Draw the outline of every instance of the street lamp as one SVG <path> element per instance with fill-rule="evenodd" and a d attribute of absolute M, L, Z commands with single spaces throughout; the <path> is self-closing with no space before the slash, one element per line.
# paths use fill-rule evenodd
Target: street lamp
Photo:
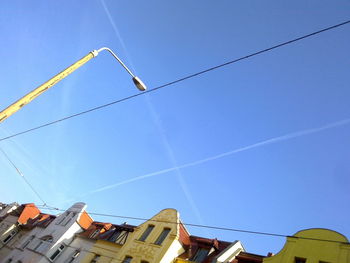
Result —
<path fill-rule="evenodd" d="M 4 121 L 7 118 L 16 112 L 20 109 L 25 105 L 29 103 L 41 94 L 56 84 L 67 76 L 86 63 L 91 59 L 97 56 L 101 51 L 105 50 L 109 52 L 123 67 L 132 77 L 133 82 L 137 88 L 141 91 L 145 91 L 146 87 L 144 83 L 136 76 L 132 73 L 129 69 L 119 58 L 112 50 L 106 47 L 104 47 L 97 50 L 94 50 L 90 52 L 85 56 L 61 72 L 56 75 L 46 82 L 24 96 L 20 99 L 15 102 L 2 111 L 0 113 L 0 122 Z"/>

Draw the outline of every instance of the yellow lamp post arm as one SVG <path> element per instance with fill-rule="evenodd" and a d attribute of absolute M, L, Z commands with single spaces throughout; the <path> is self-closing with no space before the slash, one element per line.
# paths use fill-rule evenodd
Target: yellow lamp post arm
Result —
<path fill-rule="evenodd" d="M 0 123 L 6 119 L 19 110 L 25 105 L 29 103 L 41 94 L 53 86 L 83 65 L 93 58 L 97 56 L 100 51 L 105 50 L 109 51 L 127 71 L 132 77 L 134 83 L 138 89 L 142 91 L 146 90 L 145 84 L 129 70 L 119 58 L 108 48 L 105 47 L 98 50 L 91 51 L 91 52 L 61 72 L 56 75 L 46 82 L 24 96 L 12 104 L 2 111 L 0 113 Z"/>

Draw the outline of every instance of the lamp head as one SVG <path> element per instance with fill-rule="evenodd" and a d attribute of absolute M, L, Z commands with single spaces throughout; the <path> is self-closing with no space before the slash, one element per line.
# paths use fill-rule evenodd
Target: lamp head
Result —
<path fill-rule="evenodd" d="M 135 75 L 132 79 L 137 88 L 141 91 L 145 91 L 147 88 L 145 84 L 136 76 Z"/>

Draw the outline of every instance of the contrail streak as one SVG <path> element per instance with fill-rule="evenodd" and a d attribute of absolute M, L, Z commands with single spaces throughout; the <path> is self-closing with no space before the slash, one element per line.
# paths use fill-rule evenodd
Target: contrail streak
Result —
<path fill-rule="evenodd" d="M 346 125 L 350 123 L 350 119 L 345 119 L 340 121 L 332 123 L 326 125 L 321 127 L 308 129 L 291 133 L 261 141 L 244 147 L 239 148 L 226 152 L 203 159 L 189 163 L 158 171 L 139 176 L 126 180 L 110 185 L 93 190 L 83 195 L 85 196 L 110 189 L 144 179 L 151 177 L 156 176 L 174 171 L 185 168 L 194 166 L 208 162 L 228 156 L 241 152 L 249 150 L 271 144 L 292 139 L 295 138 L 320 132 L 325 130 L 342 126 Z"/>
<path fill-rule="evenodd" d="M 182 171 L 178 168 L 178 164 L 172 147 L 164 131 L 164 129 L 160 118 L 156 111 L 148 94 L 145 95 L 145 96 L 148 107 L 150 111 L 159 134 L 162 141 L 167 154 L 171 162 L 171 165 L 175 168 L 174 172 L 175 172 L 181 188 L 189 204 L 198 220 L 200 224 L 204 225 L 204 221 L 196 204 L 192 196 L 188 186 L 186 182 L 183 177 Z"/>
<path fill-rule="evenodd" d="M 136 72 L 133 64 L 131 60 L 127 50 L 125 44 L 115 23 L 104 0 L 101 0 L 101 3 L 107 16 L 110 23 L 114 31 L 116 36 L 120 43 L 123 49 L 130 66 L 131 69 L 135 72 Z"/>
<path fill-rule="evenodd" d="M 177 161 L 174 152 L 164 131 L 162 123 L 147 93 L 146 96 L 146 102 L 152 116 L 154 122 L 157 128 L 163 143 L 164 147 L 173 167 L 176 167 L 171 171 L 175 171 L 178 180 L 181 188 L 183 191 L 187 200 L 188 200 L 189 204 L 194 212 L 200 224 L 205 224 L 201 216 L 198 208 L 195 203 L 190 191 L 183 177 L 181 170 L 177 168 Z M 102 5 L 112 27 L 128 59 L 130 57 L 128 53 L 127 49 L 118 29 L 109 11 L 108 7 L 104 1 L 105 0 L 101 0 Z M 131 59 L 128 60 L 134 72 L 136 72 Z M 128 180 L 127 179 L 128 183 L 133 182 Z M 102 188 L 106 191 L 105 187 Z"/>

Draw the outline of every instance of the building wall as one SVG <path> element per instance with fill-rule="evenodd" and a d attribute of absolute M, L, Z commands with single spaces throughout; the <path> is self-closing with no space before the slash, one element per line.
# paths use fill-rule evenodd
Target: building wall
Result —
<path fill-rule="evenodd" d="M 65 263 L 69 259 L 75 254 L 77 250 L 80 251 L 79 255 L 76 257 L 74 262 L 90 262 L 93 257 L 92 258 L 92 255 L 90 260 L 86 260 L 92 253 L 90 252 L 95 242 L 95 240 L 90 239 L 77 236 L 75 236 L 75 237 L 71 243 L 67 247 L 59 258 L 54 262 L 61 263 Z"/>
<path fill-rule="evenodd" d="M 120 263 L 126 256 L 130 256 L 133 258 L 133 262 L 141 262 L 141 260 L 147 261 L 151 263 L 157 262 L 164 263 L 172 262 L 178 255 L 184 251 L 178 240 L 179 236 L 179 225 L 175 223 L 179 223 L 179 216 L 177 211 L 173 209 L 165 209 L 160 212 L 151 219 L 156 221 L 147 221 L 136 228 L 135 228 L 134 232 L 130 233 L 127 242 L 122 246 L 106 241 L 98 240 L 91 249 L 93 253 L 101 255 L 101 259 L 97 262 L 116 262 Z M 161 245 L 153 244 L 157 239 L 164 229 L 164 228 L 168 228 L 171 230 Z M 140 237 L 150 224 L 155 226 L 145 241 L 139 241 Z M 88 262 L 93 258 L 92 255 L 88 255 L 83 262 Z M 174 222 L 174 223 L 166 223 L 168 222 Z M 166 222 L 160 222 L 158 221 L 165 221 Z"/>
<path fill-rule="evenodd" d="M 28 232 L 26 236 L 22 238 L 21 243 L 25 242 L 29 237 L 34 236 L 34 238 L 26 248 L 22 249 L 20 245 L 15 249 L 4 259 L 5 261 L 11 258 L 14 262 L 21 261 L 24 263 L 43 263 L 52 262 L 48 259 L 53 255 L 60 245 L 64 244 L 65 248 L 55 261 L 56 262 L 64 262 L 62 259 L 63 252 L 70 244 L 73 240 L 74 234 L 84 231 L 77 222 L 82 212 L 86 209 L 86 205 L 83 203 L 76 203 L 70 208 L 51 222 L 46 228 L 37 227 Z M 44 242 L 42 249 L 36 249 L 37 245 L 41 242 L 43 237 L 52 237 L 52 242 Z"/>
<path fill-rule="evenodd" d="M 264 258 L 263 263 L 294 263 L 296 258 L 306 259 L 308 263 L 317 263 L 321 262 L 330 263 L 350 263 L 350 247 L 349 242 L 346 237 L 334 231 L 326 229 L 315 228 L 315 229 L 302 230 L 298 232 L 292 237 L 288 237 L 283 249 L 277 254 L 271 257 Z M 322 239 L 335 241 L 339 242 L 329 242 L 303 239 L 297 238 L 300 237 L 315 239 Z"/>
<path fill-rule="evenodd" d="M 7 205 L 3 204 L 1 205 L 0 216 L 1 217 L 2 217 L 14 210 L 20 205 L 16 203 L 12 203 Z"/>
<path fill-rule="evenodd" d="M 113 258 L 114 259 L 117 258 L 122 246 L 123 245 L 116 244 L 112 242 L 103 240 L 97 240 L 91 248 L 90 253 L 86 255 L 86 256 L 82 262 L 86 263 L 91 261 L 96 255 L 100 255 L 100 257 L 98 261 L 100 263 L 111 262 Z"/>

